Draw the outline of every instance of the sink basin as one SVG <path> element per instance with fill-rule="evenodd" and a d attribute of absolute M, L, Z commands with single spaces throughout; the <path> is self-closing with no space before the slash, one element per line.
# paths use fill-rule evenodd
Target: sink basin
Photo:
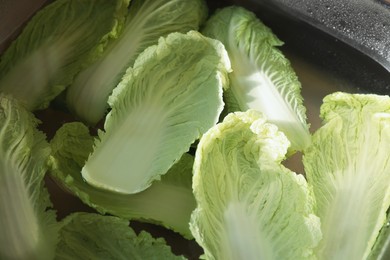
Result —
<path fill-rule="evenodd" d="M 261 20 L 272 29 L 275 34 L 285 43 L 281 48 L 284 54 L 288 57 L 302 84 L 302 93 L 308 113 L 308 119 L 311 124 L 311 131 L 316 130 L 321 124 L 319 117 L 319 110 L 323 97 L 335 91 L 344 91 L 358 93 L 365 93 L 390 94 L 390 10 L 389 1 L 342 0 L 320 0 L 316 1 L 300 0 L 291 1 L 287 0 L 233 0 L 221 1 L 209 0 L 210 13 L 221 7 L 234 4 L 243 6 L 256 13 Z M 6 0 L 0 2 L 0 53 L 6 49 L 9 44 L 17 35 L 31 16 L 48 1 L 40 0 Z M 176 254 L 184 254 L 191 259 L 197 259 L 201 252 L 199 246 L 193 241 L 186 240 L 174 233 L 154 225 L 134 222 L 133 227 L 137 230 L 145 229 L 157 236 L 164 236 Z M 47 184 L 60 219 L 73 211 L 92 211 L 76 198 L 60 189 L 52 180 L 48 179 Z M 51 122 L 52 118 L 58 117 L 68 120 L 67 115 L 49 111 L 36 113 L 43 122 Z M 291 160 L 287 163 L 294 170 L 298 172 L 304 172 L 298 160 Z M 44 126 L 50 137 L 58 127 L 56 122 Z"/>

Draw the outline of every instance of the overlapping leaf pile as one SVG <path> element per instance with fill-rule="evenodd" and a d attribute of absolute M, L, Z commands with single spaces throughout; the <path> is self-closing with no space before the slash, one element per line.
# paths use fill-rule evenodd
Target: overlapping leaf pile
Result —
<path fill-rule="evenodd" d="M 374 247 L 390 204 L 390 100 L 389 96 L 337 93 L 326 96 L 321 108 L 322 127 L 311 136 L 301 93 L 301 85 L 290 64 L 278 48 L 282 43 L 254 14 L 240 7 L 232 6 L 217 11 L 208 19 L 207 5 L 201 0 L 138 0 L 96 1 L 56 0 L 35 15 L 21 34 L 0 58 L 0 193 L 0 228 L 3 232 L 0 245 L 0 259 L 168 259 L 185 258 L 173 254 L 163 239 L 156 239 L 144 231 L 137 235 L 128 225 L 131 219 L 158 224 L 177 232 L 187 239 L 194 239 L 203 249 L 205 259 L 363 259 L 379 257 L 386 232 Z M 74 213 L 58 222 L 42 180 L 47 172 L 64 188 L 100 213 Z M 65 110 L 80 120 L 62 125 L 50 141 L 37 129 L 38 121 L 32 112 L 47 108 L 51 102 L 66 104 Z M 283 167 L 283 161 L 295 152 L 302 152 L 306 176 Z M 97 135 L 91 135 L 91 126 L 99 128 Z"/>

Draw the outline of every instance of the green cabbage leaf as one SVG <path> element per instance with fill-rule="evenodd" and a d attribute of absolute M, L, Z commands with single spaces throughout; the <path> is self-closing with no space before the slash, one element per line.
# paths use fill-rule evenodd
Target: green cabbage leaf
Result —
<path fill-rule="evenodd" d="M 57 237 L 56 215 L 52 208 L 48 193 L 44 186 L 43 178 L 48 168 L 48 160 L 50 153 L 50 147 L 45 139 L 45 135 L 36 129 L 38 120 L 17 101 L 0 94 L 0 212 L 0 259 L 53 259 Z"/>
<path fill-rule="evenodd" d="M 164 37 L 173 32 L 180 32 L 185 33 L 191 30 L 198 30 L 200 24 L 204 22 L 208 12 L 204 0 L 133 0 L 130 5 L 126 20 L 125 26 L 123 31 L 116 41 L 111 42 L 103 57 L 81 72 L 67 91 L 67 102 L 68 106 L 76 115 L 87 123 L 93 125 L 103 118 L 108 108 L 107 100 L 112 91 L 118 84 L 125 73 L 127 68 L 134 65 L 136 58 L 143 50 L 152 45 L 157 44 L 159 38 Z"/>
<path fill-rule="evenodd" d="M 54 98 L 65 89 L 67 85 L 71 84 L 76 74 L 85 66 L 101 55 L 110 39 L 117 37 L 123 23 L 129 0 L 114 0 L 110 1 L 102 0 L 56 0 L 36 13 L 25 27 L 22 32 L 0 58 L 0 92 L 10 94 L 30 110 L 46 108 L 50 102 Z"/>
<path fill-rule="evenodd" d="M 86 204 L 103 214 L 108 213 L 125 219 L 142 221 L 161 225 L 177 232 L 188 238 L 192 238 L 189 228 L 189 224 L 190 216 L 196 205 L 191 186 L 193 160 L 193 156 L 186 154 L 158 181 L 154 182 L 149 188 L 136 194 L 128 195 L 111 192 L 99 189 L 88 184 L 82 179 L 81 170 L 93 149 L 94 137 L 91 136 L 87 127 L 81 123 L 75 122 L 65 124 L 59 129 L 50 144 L 52 149 L 51 164 L 50 174 L 58 184 L 66 190 L 78 197 Z"/>
<path fill-rule="evenodd" d="M 256 110 L 231 113 L 225 117 L 224 121 L 210 129 L 200 140 L 195 158 L 193 177 L 193 189 L 198 206 L 191 216 L 190 228 L 196 240 L 204 249 L 206 259 L 244 259 L 248 260 L 263 259 L 311 259 L 315 257 L 313 251 L 321 239 L 320 222 L 318 217 L 314 215 L 314 202 L 311 191 L 302 175 L 298 175 L 286 168 L 281 163 L 287 152 L 289 142 L 284 134 L 277 130 L 276 126 L 267 122 L 264 116 Z"/>
<path fill-rule="evenodd" d="M 326 97 L 320 111 L 324 124 L 313 136 L 313 143 L 305 152 L 303 161 L 308 181 L 312 186 L 316 200 L 316 213 L 321 219 L 323 238 L 317 250 L 318 259 L 366 259 L 378 235 L 379 231 L 386 221 L 386 212 L 390 205 L 390 97 L 386 96 L 355 94 L 337 92 Z"/>
<path fill-rule="evenodd" d="M 183 154 L 188 151 L 192 143 L 217 122 L 224 105 L 222 98 L 223 87 L 228 85 L 227 73 L 230 69 L 230 63 L 226 51 L 220 42 L 203 36 L 194 30 L 186 34 L 178 33 L 173 33 L 164 38 L 160 38 L 159 43 L 146 49 L 137 59 L 133 68 L 129 68 L 120 84 L 114 90 L 109 99 L 111 110 L 105 121 L 104 129 L 96 140 L 93 153 L 89 157 L 82 170 L 82 176 L 90 184 L 99 188 L 125 194 L 133 194 L 144 190 L 151 185 L 153 180 L 157 180 L 168 171 L 171 166 L 180 159 Z"/>
<path fill-rule="evenodd" d="M 173 259 L 171 260 L 186 259 L 183 257 L 174 255 L 169 247 L 163 238 L 154 238 L 148 233 L 142 230 L 138 236 L 130 226 L 128 221 L 112 216 L 106 216 L 90 213 L 74 213 L 65 218 L 62 222 L 62 226 L 59 233 L 60 237 L 57 247 L 55 259 L 62 260 L 85 259 L 119 260 L 136 259 L 160 259 L 164 260 Z"/>
<path fill-rule="evenodd" d="M 289 62 L 277 47 L 283 44 L 252 12 L 240 7 L 232 6 L 217 11 L 207 22 L 202 31 L 206 36 L 219 40 L 224 44 L 230 59 L 233 72 L 229 74 L 230 82 L 230 87 L 227 91 L 225 99 L 227 104 L 228 111 L 245 111 L 249 109 L 255 109 L 265 114 L 269 121 L 277 125 L 282 132 L 289 138 L 291 145 L 289 153 L 296 151 L 302 151 L 310 142 L 309 126 L 306 120 L 306 109 L 303 104 L 303 99 L 300 93 L 301 85 Z"/>

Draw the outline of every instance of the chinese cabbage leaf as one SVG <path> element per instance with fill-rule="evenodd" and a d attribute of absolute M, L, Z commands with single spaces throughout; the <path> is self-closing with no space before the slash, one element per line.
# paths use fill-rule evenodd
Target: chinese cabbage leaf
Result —
<path fill-rule="evenodd" d="M 119 260 L 136 259 L 184 259 L 184 257 L 177 256 L 173 254 L 163 238 L 154 239 L 149 233 L 142 231 L 137 235 L 129 225 L 128 221 L 112 216 L 106 216 L 90 213 L 74 213 L 65 218 L 62 222 L 62 227 L 59 232 L 60 238 L 56 253 L 56 259 L 62 260 L 85 259 Z"/>
<path fill-rule="evenodd" d="M 93 151 L 82 170 L 82 176 L 90 184 L 103 189 L 126 194 L 132 194 L 144 190 L 151 185 L 152 181 L 160 178 L 184 153 L 188 151 L 192 143 L 217 122 L 224 105 L 222 98 L 222 89 L 228 82 L 227 73 L 230 69 L 230 63 L 223 45 L 217 41 L 203 36 L 194 30 L 186 34 L 173 33 L 165 38 L 160 38 L 158 45 L 147 48 L 137 59 L 133 68 L 129 69 L 121 82 L 110 97 L 109 102 L 112 109 L 106 118 L 104 127 L 106 132 L 100 132 Z"/>
<path fill-rule="evenodd" d="M 57 238 L 56 216 L 53 210 L 48 193 L 44 186 L 43 179 L 48 167 L 48 160 L 50 153 L 50 148 L 45 139 L 45 135 L 36 129 L 38 120 L 14 99 L 0 95 L 0 211 L 0 259 L 52 259 Z"/>
<path fill-rule="evenodd" d="M 314 135 L 312 145 L 305 151 L 304 160 L 304 165 L 308 181 L 312 185 L 316 200 L 316 213 L 321 219 L 323 238 L 317 250 L 319 259 L 366 259 L 386 218 L 386 212 L 390 204 L 390 98 L 386 96 L 341 93 L 337 92 L 326 97 L 321 108 L 321 114 L 324 124 Z"/>
<path fill-rule="evenodd" d="M 192 236 L 189 230 L 189 222 L 191 213 L 195 208 L 195 200 L 192 192 L 191 183 L 192 174 L 193 156 L 186 154 L 175 164 L 171 168 L 160 180 L 155 182 L 146 190 L 136 194 L 128 195 L 115 193 L 99 189 L 89 185 L 82 179 L 81 170 L 93 148 L 93 138 L 89 133 L 88 128 L 81 123 L 75 122 L 65 124 L 59 129 L 50 144 L 52 148 L 51 168 L 50 172 L 58 184 L 77 196 L 86 204 L 103 214 L 107 213 L 127 219 L 134 219 L 158 224 L 178 232 L 187 238 L 191 238 Z"/>
<path fill-rule="evenodd" d="M 319 220 L 313 213 L 313 202 L 310 190 L 303 176 L 290 171 L 281 164 L 287 152 L 289 142 L 283 133 L 277 130 L 276 126 L 267 122 L 260 112 L 252 110 L 245 112 L 238 112 L 227 115 L 223 122 L 210 129 L 201 139 L 196 152 L 194 167 L 193 188 L 198 207 L 191 216 L 190 228 L 196 240 L 203 248 L 205 252 L 206 259 L 268 259 L 314 259 L 313 249 L 318 243 L 321 237 L 320 224 Z"/>
<path fill-rule="evenodd" d="M 303 150 L 310 142 L 309 126 L 306 121 L 306 112 L 300 92 L 301 85 L 289 62 L 276 47 L 283 44 L 252 12 L 240 7 L 232 6 L 217 11 L 207 22 L 202 31 L 206 36 L 219 40 L 224 44 L 230 59 L 233 72 L 229 74 L 231 84 L 226 94 L 227 107 L 229 111 L 245 111 L 249 109 L 255 109 L 265 114 L 269 121 L 277 125 L 280 130 L 284 132 L 291 142 L 291 152 Z"/>
<path fill-rule="evenodd" d="M 73 81 L 74 76 L 85 66 L 101 55 L 109 40 L 116 37 L 121 27 L 129 0 L 114 0 L 110 1 L 102 0 L 57 0 L 37 12 L 18 37 L 0 58 L 0 91 L 11 95 L 22 102 L 30 111 L 47 107 L 50 102 Z"/>
<path fill-rule="evenodd" d="M 146 48 L 157 43 L 159 38 L 165 36 L 173 32 L 180 32 L 185 33 L 191 30 L 197 30 L 202 22 L 203 23 L 207 15 L 207 9 L 204 0 L 133 0 L 130 5 L 129 11 L 123 32 L 116 41 L 112 42 L 102 58 L 83 71 L 76 77 L 75 81 L 69 88 L 67 92 L 67 104 L 72 111 L 83 120 L 90 124 L 96 124 L 99 120 L 103 118 L 108 107 L 107 100 L 112 91 L 117 85 L 125 73 L 127 68 L 134 65 L 134 62 L 138 55 Z"/>

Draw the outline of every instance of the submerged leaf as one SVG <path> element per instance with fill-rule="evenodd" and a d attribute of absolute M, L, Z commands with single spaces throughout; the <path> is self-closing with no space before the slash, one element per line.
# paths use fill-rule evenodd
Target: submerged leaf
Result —
<path fill-rule="evenodd" d="M 75 114 L 88 123 L 93 125 L 103 118 L 108 107 L 107 101 L 109 96 L 120 81 L 125 73 L 127 68 L 133 66 L 136 58 L 143 50 L 152 45 L 157 44 L 159 38 L 164 37 L 173 32 L 180 32 L 185 33 L 191 30 L 197 30 L 204 21 L 207 15 L 207 9 L 204 0 L 132 0 L 123 31 L 116 41 L 112 42 L 102 58 L 84 70 L 77 76 L 75 81 L 70 87 L 67 92 L 67 102 L 69 107 Z"/>
<path fill-rule="evenodd" d="M 50 101 L 62 91 L 72 82 L 75 75 L 87 64 L 101 55 L 109 40 L 116 37 L 123 21 L 129 0 L 114 0 L 110 1 L 102 0 L 57 0 L 45 7 L 36 14 L 26 26 L 21 34 L 2 55 L 0 61 L 0 91 L 11 95 L 22 102 L 30 111 L 47 107 Z"/>
<path fill-rule="evenodd" d="M 156 181 L 146 190 L 137 194 L 127 195 L 115 193 L 99 189 L 89 185 L 82 179 L 81 170 L 93 148 L 93 138 L 89 133 L 87 127 L 80 123 L 72 123 L 64 124 L 57 132 L 51 143 L 52 150 L 51 167 L 50 171 L 56 182 L 73 194 L 77 196 L 85 203 L 103 214 L 107 213 L 127 219 L 135 219 L 158 224 L 178 232 L 187 238 L 191 238 L 192 236 L 189 230 L 189 225 L 190 215 L 196 206 L 191 186 L 193 156 L 186 154 L 164 175 L 160 181 Z"/>
<path fill-rule="evenodd" d="M 173 254 L 163 238 L 154 239 L 149 233 L 142 231 L 137 235 L 129 225 L 128 221 L 112 216 L 106 216 L 90 213 L 74 213 L 63 220 L 62 227 L 60 231 L 60 238 L 56 253 L 56 259 L 66 260 L 81 259 L 123 260 L 132 259 L 184 259 L 184 257 L 177 256 Z"/>
<path fill-rule="evenodd" d="M 57 239 L 56 218 L 54 211 L 49 209 L 51 205 L 48 192 L 44 187 L 43 179 L 48 167 L 47 163 L 51 149 L 45 139 L 45 135 L 36 129 L 38 120 L 13 99 L 0 95 L 0 212 L 0 259 L 49 259 L 53 257 Z"/>

